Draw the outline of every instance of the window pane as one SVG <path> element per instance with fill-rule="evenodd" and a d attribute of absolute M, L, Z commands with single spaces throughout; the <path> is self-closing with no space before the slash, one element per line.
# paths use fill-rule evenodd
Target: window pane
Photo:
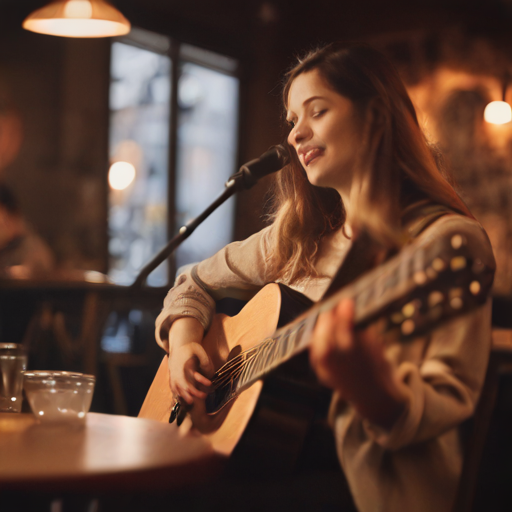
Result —
<path fill-rule="evenodd" d="M 167 214 L 170 78 L 171 62 L 169 57 L 116 41 L 112 46 L 111 60 L 110 115 L 110 162 L 127 162 L 135 168 L 135 179 L 127 185 L 132 170 L 129 166 L 112 168 L 109 173 L 110 192 L 109 197 L 109 243 L 110 265 L 109 275 L 114 282 L 121 284 L 131 284 L 143 265 L 167 242 Z M 164 261 L 148 278 L 148 285 L 161 286 L 168 284 L 167 266 Z M 118 170 L 118 178 L 115 182 L 114 170 Z"/>
<path fill-rule="evenodd" d="M 178 121 L 178 150 L 176 196 L 177 221 L 179 227 L 202 212 L 217 196 L 223 189 L 228 177 L 235 172 L 237 135 L 239 80 L 233 77 L 194 63 L 182 63 L 178 91 L 179 112 Z M 234 208 L 234 199 L 231 198 L 205 221 L 177 251 L 177 266 L 201 260 L 211 255 L 232 240 Z"/>

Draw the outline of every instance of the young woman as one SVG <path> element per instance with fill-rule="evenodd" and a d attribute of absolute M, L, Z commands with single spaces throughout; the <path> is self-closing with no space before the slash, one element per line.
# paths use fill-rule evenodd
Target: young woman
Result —
<path fill-rule="evenodd" d="M 346 255 L 355 253 L 363 232 L 370 236 L 375 249 L 374 266 L 399 250 L 415 237 L 434 237 L 441 225 L 455 221 L 478 236 L 489 255 L 491 250 L 485 234 L 436 166 L 436 160 L 419 127 L 413 106 L 396 71 L 380 53 L 364 45 L 331 44 L 306 56 L 288 73 L 282 96 L 290 129 L 288 140 L 292 162 L 278 174 L 275 195 L 273 224 L 243 242 L 232 243 L 215 255 L 179 275 L 164 304 L 156 326 L 157 341 L 168 351 L 172 393 L 188 403 L 204 398 L 213 367 L 200 342 L 211 320 L 216 300 L 225 296 L 248 298 L 266 284 L 278 280 L 318 301 L 323 296 Z M 319 318 L 310 352 L 312 365 L 321 381 L 335 391 L 332 414 L 339 458 L 347 477 L 358 509 L 362 512 L 381 511 L 449 511 L 453 500 L 462 463 L 458 426 L 473 413 L 484 378 L 490 344 L 490 309 L 488 304 L 404 345 L 393 339 L 384 340 L 372 329 L 356 335 L 353 329 L 353 303 L 346 301 Z"/>

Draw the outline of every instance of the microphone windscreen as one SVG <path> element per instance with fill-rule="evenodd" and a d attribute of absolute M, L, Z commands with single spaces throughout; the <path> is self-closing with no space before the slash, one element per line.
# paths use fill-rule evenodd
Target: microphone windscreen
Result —
<path fill-rule="evenodd" d="M 244 164 L 241 168 L 241 170 L 249 173 L 256 181 L 265 176 L 278 171 L 284 167 L 289 161 L 289 154 L 285 147 L 281 145 L 274 146 L 264 153 L 258 158 Z"/>

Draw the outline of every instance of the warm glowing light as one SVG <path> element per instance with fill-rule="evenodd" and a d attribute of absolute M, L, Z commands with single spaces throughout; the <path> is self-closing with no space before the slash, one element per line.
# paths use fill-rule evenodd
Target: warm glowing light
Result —
<path fill-rule="evenodd" d="M 22 24 L 23 28 L 34 32 L 65 37 L 81 37 L 88 38 L 117 36 L 127 34 L 131 27 L 127 19 L 115 8 L 103 0 L 57 0 L 40 9 L 35 11 L 26 18 Z"/>
<path fill-rule="evenodd" d="M 484 111 L 484 120 L 490 123 L 499 125 L 507 123 L 512 121 L 512 109 L 510 105 L 506 102 L 502 101 L 494 101 L 489 103 L 486 107 Z"/>
<path fill-rule="evenodd" d="M 112 164 L 109 170 L 109 174 L 108 178 L 109 182 L 111 188 L 117 190 L 124 190 L 134 181 L 136 173 L 135 167 L 131 164 L 127 162 L 119 161 Z"/>
<path fill-rule="evenodd" d="M 64 18 L 83 18 L 87 19 L 92 17 L 92 6 L 89 0 L 71 0 L 65 5 L 64 14 Z"/>

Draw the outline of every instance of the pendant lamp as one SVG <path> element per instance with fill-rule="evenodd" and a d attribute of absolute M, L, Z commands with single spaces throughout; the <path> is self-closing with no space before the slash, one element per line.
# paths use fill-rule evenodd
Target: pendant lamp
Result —
<path fill-rule="evenodd" d="M 58 0 L 50 3 L 44 7 L 35 11 L 26 18 L 22 25 L 24 29 L 39 33 L 64 37 L 89 38 L 120 36 L 128 33 L 131 27 L 129 21 L 115 8 L 104 0 Z"/>

